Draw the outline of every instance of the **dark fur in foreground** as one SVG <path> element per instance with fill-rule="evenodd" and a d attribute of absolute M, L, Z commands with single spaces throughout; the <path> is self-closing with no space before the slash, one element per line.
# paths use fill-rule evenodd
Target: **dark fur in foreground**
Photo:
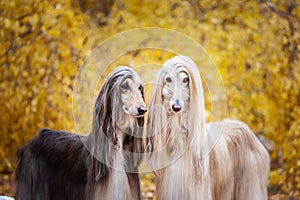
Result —
<path fill-rule="evenodd" d="M 41 200 L 72 199 L 85 199 L 85 192 L 87 165 L 87 160 L 88 154 L 80 138 L 81 136 L 84 141 L 86 137 L 61 131 L 55 131 L 46 129 L 42 129 L 37 136 L 30 141 L 18 151 L 19 164 L 16 173 L 17 184 L 16 199 L 28 200 L 32 199 Z"/>
<path fill-rule="evenodd" d="M 142 128 L 144 121 L 144 117 L 136 117 L 125 114 L 122 110 L 122 103 L 120 97 L 119 85 L 124 79 L 129 78 L 134 81 L 141 81 L 133 71 L 126 67 L 120 67 L 113 71 L 106 79 L 96 101 L 91 135 L 86 136 L 78 135 L 67 132 L 42 129 L 37 136 L 30 141 L 17 152 L 18 164 L 16 172 L 16 177 L 17 185 L 15 198 L 18 200 L 61 200 L 106 199 L 112 194 L 122 190 L 119 188 L 109 188 L 110 179 L 118 179 L 117 176 L 112 177 L 111 173 L 115 170 L 98 161 L 95 157 L 103 156 L 105 160 L 115 156 L 116 151 L 109 149 L 113 147 L 104 139 L 104 134 L 113 144 L 117 144 L 119 138 L 115 137 L 117 129 L 124 134 L 121 141 L 123 145 L 123 149 L 132 152 L 143 152 L 142 138 L 133 137 L 137 135 L 142 136 Z M 142 157 L 133 157 L 129 155 L 124 155 L 124 169 L 130 169 L 130 173 L 126 173 L 127 180 L 130 190 L 126 192 L 131 194 L 130 199 L 140 199 L 140 186 L 138 173 L 136 173 Z M 129 128 L 120 131 L 119 125 L 112 118 L 112 113 L 119 113 L 120 121 L 132 119 Z M 124 199 L 129 199 L 124 194 Z M 143 90 L 141 89 L 142 97 L 143 99 Z M 112 105 L 117 102 L 120 105 Z M 86 145 L 90 151 L 87 150 Z"/>

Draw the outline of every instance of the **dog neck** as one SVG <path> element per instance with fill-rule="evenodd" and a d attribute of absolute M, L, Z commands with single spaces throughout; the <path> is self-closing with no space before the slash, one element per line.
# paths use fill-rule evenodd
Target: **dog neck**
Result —
<path fill-rule="evenodd" d="M 126 147 L 124 145 L 125 139 L 127 135 L 133 135 L 136 129 L 136 118 L 130 117 L 132 116 L 127 116 L 127 120 L 125 115 L 119 115 L 120 120 L 111 121 L 106 127 L 108 128 L 103 129 L 97 121 L 94 121 L 91 133 L 88 137 L 87 142 L 87 147 L 90 152 L 94 158 L 96 158 L 99 162 L 104 164 L 108 167 L 114 168 L 121 168 L 117 166 L 122 166 L 124 167 L 127 162 L 124 160 L 123 155 L 121 157 L 119 156 Z M 103 123 L 105 122 L 100 122 Z"/>
<path fill-rule="evenodd" d="M 189 134 L 188 129 L 187 129 L 185 113 L 175 113 L 177 114 L 172 113 L 168 113 L 166 122 L 167 124 L 166 129 L 167 127 L 166 134 L 167 138 L 165 140 L 168 146 L 172 149 L 171 152 L 174 151 L 182 151 L 188 144 L 187 145 Z"/>
<path fill-rule="evenodd" d="M 116 123 L 116 135 L 118 138 L 122 138 L 126 136 L 126 134 L 133 135 L 136 128 L 135 128 L 137 124 L 137 118 L 134 117 L 126 114 L 124 113 Z"/>
<path fill-rule="evenodd" d="M 131 199 L 131 193 L 132 193 L 129 186 L 129 182 L 127 176 L 124 165 L 125 161 L 122 151 L 122 137 L 118 142 L 119 149 L 118 147 L 118 149 L 113 156 L 113 162 L 110 170 L 108 175 L 106 181 L 101 181 L 97 183 L 98 186 L 96 187 L 95 198 L 93 199 L 99 199 L 97 198 L 101 197 L 101 199 Z"/>
<path fill-rule="evenodd" d="M 184 111 L 180 113 L 171 113 L 167 114 L 166 129 L 163 129 L 161 135 L 162 143 L 167 145 L 168 150 L 164 154 L 160 154 L 158 159 L 162 162 L 167 157 L 177 158 L 166 167 L 160 170 L 156 171 L 157 179 L 156 187 L 158 196 L 157 199 L 209 199 L 210 194 L 208 193 L 210 185 L 205 185 L 205 183 L 209 183 L 207 174 L 208 162 L 208 158 L 200 159 L 198 155 L 195 154 L 194 144 L 192 144 L 194 135 L 188 128 L 187 119 L 187 115 Z"/>
<path fill-rule="evenodd" d="M 135 126 L 135 121 L 129 117 L 128 117 L 127 121 L 120 120 L 117 124 L 115 131 L 115 139 L 113 147 L 106 150 L 107 152 L 106 158 L 110 168 L 108 176 L 106 177 L 106 181 L 101 181 L 97 182 L 96 191 L 94 197 L 95 200 L 101 197 L 101 199 L 134 199 L 133 195 L 134 195 L 130 188 L 130 184 L 127 176 L 128 176 L 125 170 L 125 164 L 128 162 L 124 156 L 123 152 L 124 150 L 124 140 L 127 134 L 133 130 Z M 125 117 L 121 119 L 125 119 Z"/>

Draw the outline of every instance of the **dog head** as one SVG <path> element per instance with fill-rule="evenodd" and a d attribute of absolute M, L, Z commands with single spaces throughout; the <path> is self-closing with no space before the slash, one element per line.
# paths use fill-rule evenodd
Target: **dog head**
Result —
<path fill-rule="evenodd" d="M 144 94 L 142 81 L 140 79 L 135 73 L 130 74 L 132 75 L 126 76 L 120 81 L 119 89 L 120 97 L 120 98 L 123 105 L 122 108 L 125 113 L 129 115 L 138 117 L 143 116 L 146 111 L 147 111 L 146 106 L 144 102 Z"/>
<path fill-rule="evenodd" d="M 192 138 L 199 136 L 205 126 L 205 119 L 204 98 L 202 84 L 200 74 L 197 65 L 188 57 L 179 55 L 172 58 L 165 62 L 157 76 L 151 94 L 149 102 L 149 111 L 147 123 L 148 125 L 147 134 L 150 139 L 160 141 L 163 143 L 170 142 L 170 137 L 177 137 L 175 136 L 170 136 L 172 131 L 187 131 Z M 149 141 L 150 146 L 155 146 Z M 200 140 L 198 137 L 197 141 Z"/>
<path fill-rule="evenodd" d="M 161 93 L 160 101 L 164 105 L 167 112 L 174 114 L 188 111 L 189 112 L 193 112 L 193 110 L 204 111 L 204 105 L 203 90 L 201 80 L 198 69 L 197 65 L 188 57 L 179 55 L 172 58 L 164 63 L 160 73 L 159 74 L 158 83 L 162 89 L 155 91 Z M 155 100 L 159 103 L 159 99 L 159 98 Z"/>
<path fill-rule="evenodd" d="M 190 94 L 190 86 L 189 82 L 190 82 L 189 72 L 186 70 L 185 66 L 180 63 L 179 63 L 174 66 L 172 65 L 168 65 L 163 68 L 162 85 L 162 90 L 163 104 L 168 113 L 179 113 L 186 110 L 186 108 L 188 105 Z"/>
<path fill-rule="evenodd" d="M 141 80 L 137 74 L 131 69 L 125 66 L 121 66 L 112 71 L 106 78 L 103 85 L 96 102 L 95 108 L 96 108 L 95 112 L 104 117 L 102 120 L 109 118 L 112 118 L 112 120 L 120 120 L 122 117 L 124 115 L 136 117 L 142 117 L 147 110 L 144 100 L 144 89 L 143 84 Z"/>

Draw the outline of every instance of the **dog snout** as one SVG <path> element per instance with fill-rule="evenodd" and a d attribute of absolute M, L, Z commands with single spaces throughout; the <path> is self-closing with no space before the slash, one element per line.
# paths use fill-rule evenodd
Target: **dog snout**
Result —
<path fill-rule="evenodd" d="M 172 109 L 174 112 L 178 112 L 182 109 L 182 105 L 180 103 L 179 99 L 176 99 L 174 104 L 172 105 Z"/>
<path fill-rule="evenodd" d="M 138 111 L 139 115 L 142 115 L 147 112 L 147 108 L 144 106 L 140 106 L 139 108 L 138 106 Z"/>

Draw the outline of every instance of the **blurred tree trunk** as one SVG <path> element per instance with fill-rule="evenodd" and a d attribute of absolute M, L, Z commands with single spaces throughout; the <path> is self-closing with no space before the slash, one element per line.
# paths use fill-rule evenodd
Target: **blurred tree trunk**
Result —
<path fill-rule="evenodd" d="M 115 2 L 115 0 L 72 0 L 72 5 L 79 8 L 83 13 L 87 14 L 91 17 L 99 22 L 98 24 L 101 25 L 107 24 L 105 22 L 105 18 L 109 16 L 111 9 Z"/>
<path fill-rule="evenodd" d="M 100 13 L 102 13 L 106 16 L 108 16 L 113 5 L 115 1 L 116 0 L 78 0 L 79 2 L 80 8 L 81 8 L 83 12 L 87 12 L 91 15 L 95 16 Z"/>
<path fill-rule="evenodd" d="M 265 5 L 265 10 L 273 12 L 281 18 L 285 19 L 288 23 L 288 28 L 286 36 L 287 38 L 287 43 L 281 48 L 284 50 L 288 51 L 289 57 L 289 62 L 292 66 L 298 58 L 298 54 L 299 50 L 298 45 L 300 41 L 298 33 L 300 32 L 300 20 L 294 12 L 299 5 L 300 7 L 300 3 L 297 2 L 293 0 L 289 0 L 289 1 L 283 3 L 279 1 L 274 4 L 267 0 L 261 0 L 258 2 L 266 4 Z M 281 5 L 282 9 L 278 9 L 278 5 Z"/>

